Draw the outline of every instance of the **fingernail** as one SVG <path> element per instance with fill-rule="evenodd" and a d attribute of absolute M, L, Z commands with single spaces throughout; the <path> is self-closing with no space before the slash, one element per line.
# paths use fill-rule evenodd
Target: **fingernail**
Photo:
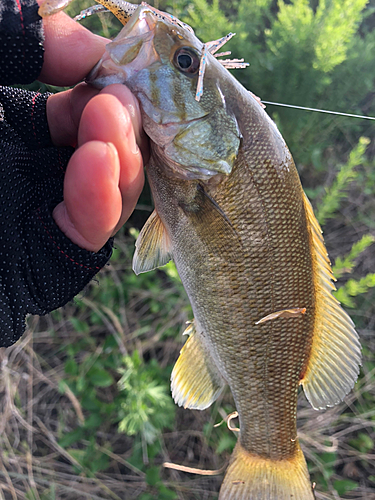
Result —
<path fill-rule="evenodd" d="M 120 170 L 119 166 L 120 164 L 119 155 L 118 151 L 113 143 L 109 142 L 106 142 L 109 151 L 112 158 L 113 159 L 108 162 L 107 163 L 107 168 L 111 169 L 112 173 L 115 177 L 115 179 L 118 179 L 120 174 Z"/>
<path fill-rule="evenodd" d="M 140 144 L 141 134 L 143 130 L 140 122 L 141 118 L 140 110 L 138 101 L 136 100 L 134 96 L 133 97 L 133 101 L 128 103 L 124 106 L 131 119 L 133 125 L 134 131 L 137 140 Z"/>
<path fill-rule="evenodd" d="M 134 110 L 134 106 L 130 104 L 126 104 L 128 105 L 123 106 L 125 112 L 130 118 L 131 125 L 131 129 L 130 129 L 127 137 L 128 141 L 128 146 L 130 150 L 133 154 L 139 154 L 139 148 L 137 143 L 140 135 L 140 127 L 138 121 L 137 115 Z"/>
<path fill-rule="evenodd" d="M 131 133 L 130 144 L 131 150 L 134 155 L 139 154 L 139 149 L 135 136 L 134 132 L 132 135 Z"/>
<path fill-rule="evenodd" d="M 106 144 L 109 149 L 110 149 L 111 153 L 114 157 L 118 157 L 118 153 L 116 148 L 113 143 L 109 142 L 106 143 Z"/>

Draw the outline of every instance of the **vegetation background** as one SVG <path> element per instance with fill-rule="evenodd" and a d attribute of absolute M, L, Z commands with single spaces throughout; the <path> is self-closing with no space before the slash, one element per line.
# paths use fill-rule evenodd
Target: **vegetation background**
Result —
<path fill-rule="evenodd" d="M 118 237 L 112 261 L 76 301 L 44 318 L 30 317 L 27 334 L 14 347 L 0 350 L 0 499 L 50 500 L 63 499 L 215 500 L 223 475 L 193 475 L 162 468 L 164 460 L 206 470 L 220 469 L 227 461 L 237 438 L 225 425 L 213 427 L 235 409 L 228 391 L 208 410 L 201 412 L 176 408 L 169 393 L 169 375 L 183 342 L 181 335 L 186 321 L 191 319 L 191 309 L 173 264 L 159 270 L 136 277 L 130 269 L 135 237 L 153 208 L 147 187 L 133 216 Z M 364 358 L 360 379 L 344 403 L 321 413 L 311 409 L 301 393 L 298 414 L 299 435 L 316 488 L 316 499 L 375 499 L 375 248 L 373 244 L 375 233 L 375 122 L 295 110 L 269 105 L 266 109 L 278 125 L 292 151 L 305 188 L 324 229 L 326 243 L 338 278 L 338 297 L 354 319 L 362 341 Z M 170 12 L 193 26 L 202 41 L 210 41 L 234 30 L 238 35 L 230 42 L 234 57 L 244 57 L 251 67 L 234 73 L 243 85 L 265 100 L 375 116 L 375 0 L 235 0 L 231 2 L 216 0 L 155 0 L 154 6 Z M 121 27 L 111 14 L 100 14 L 83 21 L 90 29 L 112 38 Z M 90 5 L 86 0 L 75 0 L 68 10 L 73 15 Z"/>

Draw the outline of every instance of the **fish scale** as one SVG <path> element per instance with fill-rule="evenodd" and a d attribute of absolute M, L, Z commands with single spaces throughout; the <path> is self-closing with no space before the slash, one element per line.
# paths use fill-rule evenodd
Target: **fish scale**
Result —
<path fill-rule="evenodd" d="M 262 455 L 283 458 L 292 453 L 295 446 L 291 440 L 296 435 L 295 422 L 295 412 L 284 415 L 284 407 L 279 411 L 279 398 L 283 401 L 282 393 L 286 390 L 288 395 L 288 377 L 279 370 L 279 377 L 272 380 L 272 393 L 276 391 L 277 397 L 264 404 L 268 377 L 266 371 L 267 364 L 264 359 L 267 355 L 272 357 L 272 348 L 268 352 L 264 337 L 290 335 L 291 341 L 287 343 L 286 352 L 280 352 L 280 346 L 276 337 L 274 343 L 276 348 L 275 359 L 271 358 L 270 365 L 279 366 L 280 357 L 284 359 L 291 354 L 288 344 L 295 350 L 300 347 L 288 330 L 284 329 L 274 332 L 275 326 L 270 323 L 260 327 L 253 326 L 256 319 L 277 307 L 272 298 L 272 277 L 269 271 L 264 269 L 264 244 L 257 250 L 252 247 L 253 253 L 245 260 L 241 254 L 238 260 L 247 264 L 233 268 L 232 274 L 218 266 L 217 259 L 212 262 L 205 261 L 205 271 L 190 263 L 189 254 L 194 256 L 198 252 L 186 247 L 179 237 L 179 242 L 172 242 L 176 245 L 176 252 L 180 254 L 184 252 L 182 259 L 188 269 L 189 275 L 184 277 L 185 271 L 176 263 L 184 282 L 195 283 L 194 291 L 190 285 L 188 292 L 192 303 L 197 304 L 194 316 L 207 318 L 201 322 L 205 335 L 212 335 L 212 344 L 221 345 L 221 331 L 226 335 L 231 332 L 234 340 L 240 347 L 240 352 L 246 353 L 241 363 L 236 350 L 231 358 L 227 359 L 227 346 L 221 356 L 219 348 L 216 354 L 222 364 L 240 415 L 241 441 L 247 450 Z M 221 198 L 218 192 L 217 202 L 235 226 L 235 220 L 241 220 L 242 230 L 245 240 L 252 231 L 247 226 L 253 226 L 265 216 L 253 211 L 247 222 L 243 209 L 236 213 L 241 204 L 227 206 L 226 199 L 241 199 L 243 192 L 249 193 L 251 178 L 248 185 L 244 179 L 245 172 L 239 167 L 221 192 L 226 194 Z M 152 167 L 148 169 L 151 186 L 157 192 L 161 183 L 165 186 L 168 180 Z M 298 297 L 287 297 L 284 289 L 283 299 L 285 303 L 306 301 L 306 296 Z M 247 300 L 254 296 L 258 298 L 258 307 L 251 307 L 246 311 Z M 233 283 L 244 290 L 238 301 L 238 292 L 233 296 Z M 275 444 L 265 441 L 264 436 L 273 435 Z M 302 371 L 300 356 L 294 356 L 299 366 L 297 372 Z M 266 224 L 262 224 L 258 230 L 267 234 Z M 223 244 L 230 253 L 231 244 L 229 240 Z M 299 375 L 294 375 L 293 386 L 299 383 Z M 228 260 L 222 249 L 219 256 L 224 261 Z M 249 345 L 255 347 L 253 356 L 249 355 Z M 252 290 L 248 283 L 255 283 L 256 291 Z M 248 373 L 249 384 L 241 374 Z M 213 304 L 207 300 L 207 295 L 214 298 Z M 291 400 L 295 406 L 296 389 Z M 162 197 L 171 198 L 171 193 L 164 193 Z M 237 183 L 237 175 L 241 177 L 242 183 Z M 199 311 L 199 304 L 203 304 L 204 310 Z M 295 335 L 300 335 L 300 329 L 296 328 Z M 254 425 L 254 420 L 259 422 L 258 429 Z M 189 234 L 189 229 L 185 226 L 184 233 Z M 254 258 L 261 255 L 261 263 Z M 274 425 L 268 419 L 273 415 Z M 171 185 L 171 192 L 175 191 L 175 185 Z M 293 295 L 295 287 L 289 287 Z M 245 403 L 246 411 L 240 411 Z M 190 236 L 192 242 L 195 229 Z M 265 301 L 265 295 L 272 299 Z M 252 356 L 255 361 L 252 369 Z M 285 320 L 290 323 L 297 320 Z M 290 245 L 290 237 L 286 243 Z M 254 184 L 251 189 L 256 191 Z M 283 438 L 280 443 L 280 434 Z M 235 194 L 231 195 L 233 189 Z M 175 214 L 176 210 L 170 212 Z"/>

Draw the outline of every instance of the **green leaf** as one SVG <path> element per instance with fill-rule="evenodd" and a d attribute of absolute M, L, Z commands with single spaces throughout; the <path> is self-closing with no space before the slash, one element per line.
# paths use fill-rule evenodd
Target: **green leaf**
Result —
<path fill-rule="evenodd" d="M 350 251 L 346 256 L 337 258 L 335 264 L 332 269 L 335 277 L 337 278 L 341 277 L 344 273 L 350 273 L 353 269 L 355 265 L 355 260 L 375 241 L 375 237 L 370 234 L 365 234 L 358 242 L 354 243 Z"/>
<path fill-rule="evenodd" d="M 334 467 L 337 459 L 337 454 L 335 453 L 328 452 L 324 452 L 319 454 L 318 458 L 324 465 L 323 478 L 327 481 L 335 474 Z"/>
<path fill-rule="evenodd" d="M 152 495 L 148 493 L 144 493 L 139 496 L 139 500 L 155 500 L 155 499 L 154 495 Z"/>
<path fill-rule="evenodd" d="M 162 484 L 158 487 L 159 492 L 158 496 L 158 500 L 174 500 L 178 499 L 178 495 L 173 491 L 169 489 Z"/>
<path fill-rule="evenodd" d="M 84 409 L 90 411 L 100 411 L 102 408 L 103 404 L 96 396 L 96 391 L 93 387 L 83 393 L 80 397 L 81 404 Z"/>
<path fill-rule="evenodd" d="M 78 365 L 74 359 L 68 359 L 65 363 L 64 369 L 66 374 L 71 375 L 77 375 L 78 373 Z"/>
<path fill-rule="evenodd" d="M 205 0 L 192 0 L 187 11 L 189 15 L 182 18 L 183 21 L 195 27 L 197 36 L 204 41 L 216 40 L 233 29 L 232 24 L 226 17 L 219 5 L 219 0 L 214 0 L 209 3 Z"/>
<path fill-rule="evenodd" d="M 367 434 L 363 432 L 360 432 L 357 437 L 349 441 L 349 444 L 355 448 L 362 453 L 367 453 L 371 451 L 374 447 L 374 442 L 372 438 Z"/>
<path fill-rule="evenodd" d="M 80 333 L 88 333 L 89 331 L 89 324 L 86 322 L 74 317 L 72 317 L 71 316 L 70 321 L 76 331 Z"/>
<path fill-rule="evenodd" d="M 216 449 L 216 453 L 219 454 L 226 450 L 232 450 L 236 442 L 236 441 L 235 437 L 229 434 L 225 434 L 220 440 L 218 445 Z"/>
<path fill-rule="evenodd" d="M 68 448 L 66 451 L 81 465 L 83 466 L 86 450 L 72 448 Z"/>
<path fill-rule="evenodd" d="M 361 18 L 361 13 L 366 5 L 367 0 L 342 0 L 338 1 L 332 0 L 321 0 L 318 5 L 316 12 L 316 24 L 320 25 L 318 30 L 318 35 L 315 42 L 315 48 L 316 58 L 314 64 L 315 68 L 325 72 L 329 72 L 346 59 L 346 54 L 351 40 L 356 30 L 358 24 Z"/>
<path fill-rule="evenodd" d="M 25 497 L 28 500 L 38 500 L 38 497 L 36 493 L 34 488 L 27 490 Z"/>
<path fill-rule="evenodd" d="M 160 268 L 160 269 L 166 273 L 168 277 L 175 281 L 179 283 L 181 283 L 181 279 L 180 278 L 174 262 L 172 260 L 165 265 Z"/>
<path fill-rule="evenodd" d="M 88 385 L 88 379 L 84 376 L 80 376 L 77 381 L 76 384 L 76 391 L 72 391 L 75 392 L 77 395 L 77 393 L 81 393 L 85 391 Z"/>
<path fill-rule="evenodd" d="M 102 368 L 97 367 L 94 365 L 87 373 L 88 378 L 92 384 L 98 387 L 108 387 L 114 383 L 114 380 L 111 374 L 106 370 Z"/>
<path fill-rule="evenodd" d="M 348 307 L 355 308 L 355 302 L 350 297 L 355 297 L 366 292 L 370 289 L 375 287 L 375 273 L 370 273 L 359 280 L 351 279 L 336 292 L 334 292 L 335 297 L 343 304 Z"/>
<path fill-rule="evenodd" d="M 358 483 L 349 479 L 342 479 L 338 480 L 334 480 L 333 485 L 339 495 L 343 495 L 355 489 L 355 488 L 360 487 Z"/>
<path fill-rule="evenodd" d="M 138 351 L 134 351 L 132 356 L 127 356 L 123 358 L 125 367 L 119 370 L 122 376 L 118 383 L 119 388 L 121 392 L 121 406 L 119 426 L 119 430 L 131 436 L 140 433 L 144 441 L 148 444 L 154 443 L 163 428 L 170 427 L 173 425 L 175 410 L 175 406 L 172 401 L 169 394 L 169 382 L 163 377 L 162 370 L 154 360 L 146 364 L 141 358 Z"/>
<path fill-rule="evenodd" d="M 84 427 L 84 428 L 89 429 L 95 429 L 99 427 L 103 422 L 103 420 L 99 414 L 97 413 L 93 413 L 85 420 Z"/>
<path fill-rule="evenodd" d="M 84 435 L 84 431 L 83 427 L 79 427 L 64 435 L 58 442 L 58 443 L 62 448 L 66 448 L 82 439 Z"/>
<path fill-rule="evenodd" d="M 160 468 L 158 467 L 149 467 L 146 472 L 146 481 L 150 486 L 154 486 L 161 481 L 160 474 Z"/>

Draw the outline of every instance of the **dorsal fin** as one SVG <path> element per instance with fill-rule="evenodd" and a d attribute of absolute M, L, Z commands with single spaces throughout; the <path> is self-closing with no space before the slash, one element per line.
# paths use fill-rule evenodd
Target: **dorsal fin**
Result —
<path fill-rule="evenodd" d="M 320 226 L 314 215 L 312 207 L 309 201 L 305 195 L 305 207 L 310 225 L 313 245 L 313 261 L 316 291 L 316 307 L 314 331 L 311 351 L 306 370 L 301 381 L 306 397 L 315 409 L 322 409 L 339 403 L 352 389 L 357 379 L 361 362 L 361 348 L 358 336 L 352 321 L 331 292 L 336 289 L 332 281 L 334 279 L 324 243 Z"/>

